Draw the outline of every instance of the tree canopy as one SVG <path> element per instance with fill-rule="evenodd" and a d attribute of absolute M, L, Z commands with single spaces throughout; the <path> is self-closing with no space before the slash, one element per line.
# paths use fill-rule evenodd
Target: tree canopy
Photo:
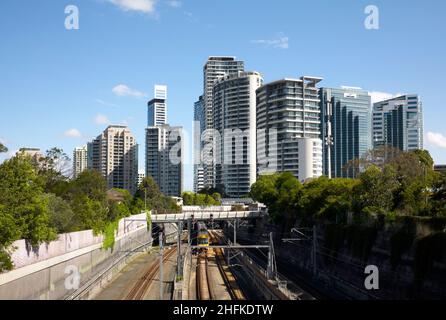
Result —
<path fill-rule="evenodd" d="M 182 195 L 183 200 L 183 204 L 187 206 L 217 206 L 221 204 L 221 196 L 219 193 L 215 192 L 211 194 L 210 195 L 206 193 L 202 193 L 184 192 Z"/>
<path fill-rule="evenodd" d="M 96 233 L 102 233 L 106 235 L 107 243 L 112 246 L 114 242 L 113 238 L 117 223 L 121 218 L 140 213 L 144 210 L 146 193 L 148 209 L 155 209 L 158 213 L 169 212 L 178 212 L 179 208 L 171 197 L 164 196 L 152 178 L 145 179 L 134 197 L 128 190 L 116 189 L 111 190 L 118 197 L 110 197 L 105 178 L 97 171 L 87 170 L 81 173 L 74 179 L 69 179 L 67 173 L 67 163 L 69 159 L 61 149 L 53 148 L 47 152 L 45 156 L 38 159 L 23 154 L 19 154 L 0 165 L 0 272 L 13 268 L 10 258 L 10 247 L 13 242 L 23 238 L 33 246 L 56 239 L 58 233 L 65 233 L 91 229 Z"/>
<path fill-rule="evenodd" d="M 304 219 L 325 219 L 336 223 L 346 222 L 349 216 L 357 217 L 361 215 L 418 216 L 446 217 L 446 175 L 433 172 L 433 161 L 428 152 L 422 150 L 403 152 L 394 149 L 384 148 L 369 153 L 363 158 L 356 161 L 362 168 L 356 179 L 330 179 L 323 177 L 311 180 L 303 185 L 290 173 L 283 173 L 271 175 L 261 176 L 251 188 L 250 194 L 253 199 L 264 203 L 268 206 L 270 214 L 274 221 L 289 225 L 293 224 L 299 216 Z"/>
<path fill-rule="evenodd" d="M 0 153 L 3 153 L 8 152 L 8 148 L 1 143 L 0 144 Z"/>
<path fill-rule="evenodd" d="M 173 213 L 182 211 L 177 205 L 174 199 L 161 193 L 159 187 L 153 178 L 149 176 L 149 177 L 144 178 L 136 193 L 134 201 L 133 200 L 134 205 L 140 212 L 145 209 L 147 204 L 147 210 L 154 210 L 157 214 L 168 213 Z"/>

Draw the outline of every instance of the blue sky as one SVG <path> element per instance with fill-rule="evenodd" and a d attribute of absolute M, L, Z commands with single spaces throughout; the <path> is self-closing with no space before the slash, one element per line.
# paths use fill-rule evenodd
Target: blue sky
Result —
<path fill-rule="evenodd" d="M 446 163 L 446 110 L 445 106 L 446 42 L 445 1 L 361 0 L 277 0 L 273 1 L 253 0 L 66 0 L 1 0 L 0 6 L 0 138 L 13 152 L 24 146 L 46 149 L 57 146 L 71 154 L 74 147 L 83 145 L 106 128 L 107 123 L 128 124 L 140 144 L 140 168 L 144 167 L 144 129 L 147 121 L 146 102 L 153 96 L 153 85 L 159 83 L 169 85 L 169 108 L 168 117 L 170 125 L 182 125 L 191 133 L 194 102 L 202 92 L 202 67 L 209 55 L 233 55 L 246 61 L 246 69 L 260 71 L 267 82 L 281 78 L 308 75 L 324 77 L 323 86 L 358 86 L 370 91 L 378 98 L 399 93 L 419 93 L 423 101 L 425 121 L 425 145 L 437 163 Z M 364 27 L 365 7 L 370 4 L 378 6 L 380 16 L 380 29 L 368 30 Z M 66 5 L 77 5 L 80 13 L 80 30 L 65 30 Z M 192 187 L 192 166 L 186 166 L 186 189 Z"/>

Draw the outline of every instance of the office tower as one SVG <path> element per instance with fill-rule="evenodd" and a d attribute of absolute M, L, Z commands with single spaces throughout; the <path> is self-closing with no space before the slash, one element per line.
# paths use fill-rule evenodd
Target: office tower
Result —
<path fill-rule="evenodd" d="M 88 153 L 87 146 L 82 146 L 84 147 L 78 147 L 74 149 L 73 154 L 73 178 L 75 178 L 81 173 L 88 168 Z"/>
<path fill-rule="evenodd" d="M 126 126 L 115 125 L 111 125 L 100 135 L 89 144 L 88 148 L 91 149 L 89 163 L 89 167 L 101 173 L 107 179 L 108 188 L 117 188 L 129 190 L 133 195 L 136 191 L 136 187 L 138 178 L 138 146 L 134 137 L 130 131 Z"/>
<path fill-rule="evenodd" d="M 237 61 L 235 57 L 225 56 L 210 56 L 208 59 L 203 69 L 204 81 L 204 91 L 203 98 L 205 119 L 204 120 L 205 125 L 201 130 L 213 129 L 213 87 L 218 78 L 229 74 L 236 73 L 240 71 L 244 71 L 244 61 Z M 214 156 L 212 151 L 210 152 L 205 152 L 203 156 L 203 163 L 205 187 L 214 187 L 215 185 L 212 160 Z M 212 136 L 204 135 L 205 141 L 212 143 Z"/>
<path fill-rule="evenodd" d="M 43 155 L 40 149 L 38 148 L 29 148 L 25 147 L 18 150 L 17 154 L 21 154 L 26 156 L 30 156 L 32 158 L 37 160 L 43 157 Z"/>
<path fill-rule="evenodd" d="M 21 155 L 28 156 L 31 158 L 32 162 L 34 165 L 40 167 L 38 168 L 42 168 L 42 159 L 44 156 L 40 149 L 38 148 L 31 148 L 26 147 L 19 149 L 19 151 L 15 154 L 17 155 Z"/>
<path fill-rule="evenodd" d="M 220 78 L 215 83 L 213 91 L 213 122 L 214 128 L 220 135 L 219 139 L 214 137 L 214 180 L 217 188 L 223 190 L 226 195 L 231 198 L 239 198 L 245 196 L 249 193 L 251 185 L 256 181 L 256 91 L 263 83 L 263 79 L 259 72 L 244 72 L 240 71 Z"/>
<path fill-rule="evenodd" d="M 371 149 L 371 98 L 367 91 L 354 87 L 344 87 L 338 88 L 321 88 L 319 94 L 321 102 L 322 122 L 321 128 L 323 140 L 326 138 L 327 130 L 327 107 L 330 106 L 332 110 L 331 122 L 333 147 L 331 149 L 331 177 L 336 178 L 346 177 L 351 178 L 358 176 L 357 168 L 352 167 L 347 170 L 346 165 L 352 160 L 359 158 Z M 328 146 L 324 143 L 324 174 L 328 175 Z"/>
<path fill-rule="evenodd" d="M 198 166 L 196 165 L 194 169 L 194 192 L 197 193 L 203 189 L 204 189 L 204 170 L 202 166 Z"/>
<path fill-rule="evenodd" d="M 317 85 L 323 78 L 305 76 L 298 79 L 285 79 L 266 84 L 257 89 L 257 152 L 258 174 L 267 174 L 277 172 L 290 172 L 302 182 L 311 178 L 316 178 L 322 175 L 322 145 L 320 127 L 320 110 Z"/>
<path fill-rule="evenodd" d="M 201 151 L 203 147 L 203 143 L 201 141 L 201 134 L 204 132 L 205 124 L 204 101 L 203 96 L 200 96 L 197 102 L 194 103 L 194 125 L 193 129 L 194 133 L 193 145 L 194 163 L 194 192 L 198 192 L 204 188 L 204 170 L 203 165 L 201 162 Z"/>
<path fill-rule="evenodd" d="M 145 171 L 139 171 L 138 174 L 138 187 L 140 186 L 145 178 Z"/>
<path fill-rule="evenodd" d="M 102 165 L 100 164 L 101 158 L 97 156 L 100 154 L 101 145 L 98 143 L 94 143 L 96 139 L 92 141 L 87 143 L 87 169 L 90 170 L 95 170 L 95 168 L 98 168 Z"/>
<path fill-rule="evenodd" d="M 423 124 L 422 103 L 417 95 L 413 94 L 398 97 L 373 104 L 373 141 L 374 147 L 386 145 L 405 151 L 423 149 Z"/>
<path fill-rule="evenodd" d="M 148 126 L 158 126 L 163 125 L 167 123 L 167 86 L 155 85 L 154 90 L 154 98 L 148 102 Z"/>
<path fill-rule="evenodd" d="M 183 151 L 182 127 L 172 127 L 168 125 L 152 126 L 146 128 L 146 177 L 151 176 L 158 185 L 162 193 L 168 196 L 175 196 L 180 197 L 183 190 Z"/>

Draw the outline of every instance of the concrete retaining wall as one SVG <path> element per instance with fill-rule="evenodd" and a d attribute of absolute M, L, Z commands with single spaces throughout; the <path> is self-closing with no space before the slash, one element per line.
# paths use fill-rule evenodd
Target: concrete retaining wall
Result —
<path fill-rule="evenodd" d="M 12 256 L 16 269 L 6 273 L 0 274 L 0 299 L 37 300 L 48 299 L 53 300 L 62 299 L 92 279 L 97 274 L 104 270 L 129 251 L 151 240 L 151 235 L 147 228 L 147 223 L 143 221 L 120 221 L 114 248 L 107 250 L 102 249 L 103 236 L 95 236 L 91 230 L 74 233 L 60 235 L 58 240 L 49 244 L 44 244 L 30 251 L 23 239 L 13 244 L 18 248 Z M 138 219 L 145 219 L 145 214 L 131 217 Z"/>
<path fill-rule="evenodd" d="M 263 221 L 257 221 L 256 228 L 249 231 L 245 228 L 239 228 L 237 236 L 241 241 L 267 241 L 266 235 L 272 232 L 278 236 L 274 238 L 276 257 L 280 263 L 279 271 L 291 273 L 301 282 L 314 287 L 321 293 L 335 299 L 343 299 L 347 298 L 360 299 L 444 299 L 446 295 L 446 279 L 445 274 L 446 266 L 444 262 L 435 262 L 427 274 L 421 287 L 416 290 L 414 280 L 414 262 L 415 256 L 414 244 L 406 253 L 402 254 L 401 261 L 394 270 L 391 265 L 391 238 L 393 231 L 388 228 L 384 228 L 378 232 L 366 262 L 360 259 L 352 253 L 351 247 L 345 239 L 336 252 L 325 249 L 331 245 L 325 241 L 325 225 L 319 224 L 317 230 L 317 274 L 313 275 L 312 241 L 282 241 L 282 237 L 289 238 L 296 238 L 296 234 L 282 236 L 282 230 Z M 376 265 L 379 269 L 379 290 L 366 290 L 364 285 L 366 265 Z M 307 235 L 312 238 L 311 231 Z"/>

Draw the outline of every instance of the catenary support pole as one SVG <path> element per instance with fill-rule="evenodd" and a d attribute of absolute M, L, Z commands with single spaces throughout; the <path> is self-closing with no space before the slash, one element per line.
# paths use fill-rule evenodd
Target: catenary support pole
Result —
<path fill-rule="evenodd" d="M 159 274 L 160 280 L 160 300 L 164 300 L 163 291 L 163 263 L 164 257 L 163 238 L 163 234 L 164 233 L 160 232 L 159 237 L 160 256 L 160 265 L 159 270 L 160 276 Z"/>
<path fill-rule="evenodd" d="M 313 228 L 313 275 L 316 276 L 317 272 L 317 232 L 316 225 L 314 225 Z"/>
<path fill-rule="evenodd" d="M 191 221 L 190 218 L 187 222 L 188 232 L 188 244 L 190 247 L 191 243 Z"/>
<path fill-rule="evenodd" d="M 183 224 L 184 223 L 180 222 L 177 224 L 178 230 L 177 249 L 178 254 L 177 257 L 177 272 L 179 276 L 182 276 L 182 267 L 181 243 L 182 238 L 181 240 L 182 234 Z"/>
<path fill-rule="evenodd" d="M 234 220 L 233 226 L 234 230 L 233 243 L 235 246 L 237 243 L 237 220 Z"/>

